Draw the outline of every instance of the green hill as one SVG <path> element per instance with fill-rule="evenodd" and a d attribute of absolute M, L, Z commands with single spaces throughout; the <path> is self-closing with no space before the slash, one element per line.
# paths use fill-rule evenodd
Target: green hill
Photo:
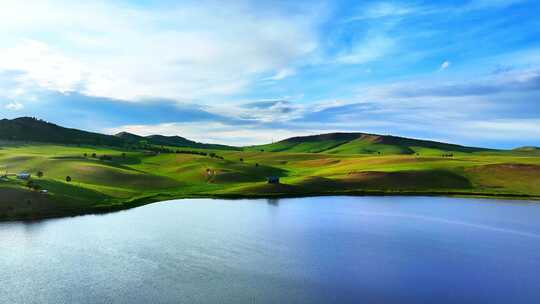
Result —
<path fill-rule="evenodd" d="M 33 118 L 0 120 L 0 220 L 13 219 L 36 219 L 46 217 L 95 213 L 124 209 L 156 201 L 190 197 L 220 197 L 231 198 L 330 195 L 452 195 L 498 197 L 528 199 L 540 199 L 540 154 L 536 154 L 537 148 L 522 148 L 512 151 L 480 149 L 430 141 L 360 133 L 336 133 L 292 138 L 268 145 L 249 147 L 238 150 L 217 150 L 217 145 L 202 144 L 181 137 L 153 136 L 145 137 L 125 132 L 112 136 L 65 128 Z M 22 172 L 31 173 L 31 180 L 18 179 L 16 174 Z M 280 184 L 266 183 L 267 177 L 280 177 Z M 169 149 L 170 146 L 192 147 L 194 149 Z M 149 143 L 166 147 L 148 147 Z M 153 148 L 160 153 L 148 153 Z"/>
<path fill-rule="evenodd" d="M 188 147 L 206 149 L 233 150 L 239 150 L 240 148 L 225 145 L 201 143 L 197 142 L 178 136 L 149 135 L 151 136 L 144 137 L 151 143 L 157 145 L 171 146 L 180 147 Z"/>
<path fill-rule="evenodd" d="M 359 133 L 331 133 L 325 134 L 290 138 L 271 144 L 247 147 L 246 150 L 250 151 L 263 150 L 269 152 L 321 153 L 340 154 L 420 154 L 429 155 L 449 153 L 470 153 L 474 152 L 491 151 L 487 149 L 471 147 L 425 140 L 420 140 L 394 136 Z"/>
<path fill-rule="evenodd" d="M 533 155 L 540 155 L 540 147 L 528 146 L 524 146 L 526 147 L 521 147 L 513 149 L 512 152 L 516 152 L 520 154 Z"/>
<path fill-rule="evenodd" d="M 122 132 L 115 135 L 117 137 L 122 139 L 127 142 L 131 144 L 135 144 L 144 143 L 161 146 L 184 147 L 203 149 L 230 150 L 239 150 L 240 148 L 225 145 L 201 143 L 190 140 L 183 137 L 177 136 L 149 135 L 145 137 L 130 133 L 126 132 Z"/>
<path fill-rule="evenodd" d="M 540 154 L 540 147 L 532 146 L 525 146 L 523 147 L 519 147 L 512 150 L 516 152 L 529 153 L 536 154 Z"/>
<path fill-rule="evenodd" d="M 34 118 L 28 117 L 22 117 L 11 120 L 7 119 L 0 120 L 0 140 L 20 141 L 29 142 L 42 142 L 64 144 L 81 144 L 107 146 L 123 146 L 125 142 L 120 138 L 113 136 L 62 127 L 55 124 Z"/>
<path fill-rule="evenodd" d="M 23 142 L 37 142 L 61 144 L 70 144 L 87 145 L 104 146 L 123 147 L 129 145 L 137 145 L 142 142 L 153 145 L 183 147 L 207 149 L 234 150 L 240 149 L 238 148 L 222 145 L 200 143 L 178 136 L 170 136 L 154 135 L 145 137 L 125 132 L 118 133 L 114 136 L 84 131 L 76 129 L 67 128 L 35 118 L 27 117 L 21 117 L 12 120 L 6 119 L 0 120 L 0 140 L 16 141 Z"/>

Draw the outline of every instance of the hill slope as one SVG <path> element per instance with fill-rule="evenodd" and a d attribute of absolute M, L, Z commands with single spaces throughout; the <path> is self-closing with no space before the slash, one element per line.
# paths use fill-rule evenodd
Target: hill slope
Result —
<path fill-rule="evenodd" d="M 0 140 L 53 143 L 58 144 L 78 144 L 102 146 L 116 146 L 120 147 L 128 145 L 140 144 L 143 141 L 148 144 L 169 146 L 212 149 L 231 150 L 237 150 L 238 148 L 223 145 L 219 145 L 199 143 L 179 136 L 170 136 L 154 135 L 145 137 L 125 132 L 118 133 L 114 136 L 90 132 L 74 129 L 62 127 L 55 124 L 34 118 L 28 117 L 21 117 L 12 120 L 6 119 L 0 120 Z"/>
<path fill-rule="evenodd" d="M 207 149 L 234 150 L 239 150 L 239 148 L 225 145 L 200 143 L 178 136 L 149 135 L 151 136 L 144 137 L 151 143 L 157 145 L 171 146 L 180 147 L 187 147 Z"/>
<path fill-rule="evenodd" d="M 115 135 L 116 136 L 131 144 L 136 144 L 144 142 L 144 143 L 162 146 L 184 147 L 204 149 L 232 150 L 239 150 L 240 148 L 230 146 L 215 144 L 209 144 L 196 142 L 179 136 L 174 136 L 152 135 L 146 137 L 126 132 L 122 132 Z"/>
<path fill-rule="evenodd" d="M 325 134 L 290 138 L 271 144 L 248 147 L 245 150 L 262 150 L 270 152 L 288 152 L 311 153 L 350 154 L 413 154 L 417 153 L 426 154 L 457 153 L 469 153 L 473 152 L 490 151 L 487 149 L 469 147 L 452 144 L 385 135 L 381 135 L 361 133 L 331 133 Z"/>
<path fill-rule="evenodd" d="M 124 145 L 124 141 L 120 138 L 113 136 L 62 127 L 52 123 L 37 119 L 28 117 L 22 117 L 10 120 L 6 119 L 0 120 L 0 140 L 27 141 L 66 144 L 81 144 L 111 146 L 120 146 Z"/>

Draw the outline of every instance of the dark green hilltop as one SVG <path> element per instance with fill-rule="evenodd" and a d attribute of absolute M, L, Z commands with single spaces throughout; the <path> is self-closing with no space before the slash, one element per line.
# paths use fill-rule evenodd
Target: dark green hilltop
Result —
<path fill-rule="evenodd" d="M 421 140 L 394 136 L 362 133 L 329 133 L 329 134 L 295 137 L 287 139 L 271 144 L 246 148 L 249 150 L 257 149 L 272 152 L 291 152 L 314 153 L 347 154 L 413 154 L 429 150 L 451 152 L 460 152 L 469 153 L 474 152 L 489 151 L 489 149 L 462 146 L 458 145 L 425 140 Z"/>
<path fill-rule="evenodd" d="M 230 146 L 198 143 L 179 136 L 171 136 L 153 135 L 144 137 L 124 132 L 119 133 L 115 135 L 107 135 L 62 127 L 55 124 L 31 117 L 21 117 L 12 120 L 6 119 L 0 120 L 0 139 L 14 141 L 44 142 L 49 143 L 70 144 L 93 145 L 120 147 L 134 146 L 142 144 L 159 145 L 179 147 L 189 147 L 193 148 L 235 150 L 240 149 Z"/>

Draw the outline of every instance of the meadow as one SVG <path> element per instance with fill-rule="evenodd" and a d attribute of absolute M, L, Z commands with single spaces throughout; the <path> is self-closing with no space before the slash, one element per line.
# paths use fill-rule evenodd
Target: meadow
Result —
<path fill-rule="evenodd" d="M 182 149 L 181 153 L 163 153 L 92 146 L 62 145 L 27 143 L 3 143 L 0 150 L 0 175 L 7 175 L 0 179 L 0 220 L 29 219 L 114 211 L 166 199 L 196 197 L 244 198 L 251 197 L 277 197 L 323 195 L 441 195 L 476 196 L 540 200 L 540 155 L 535 151 L 496 151 L 460 152 L 448 157 L 435 150 L 425 150 L 412 154 L 367 154 L 280 152 L 268 152 L 263 149 L 248 148 L 241 151 L 196 149 Z M 25 171 L 32 174 L 31 182 L 18 179 L 13 174 Z M 272 176 L 280 178 L 280 184 L 268 184 L 267 178 Z M 42 178 L 36 175 L 42 171 Z M 210 157 L 210 152 L 218 157 Z"/>

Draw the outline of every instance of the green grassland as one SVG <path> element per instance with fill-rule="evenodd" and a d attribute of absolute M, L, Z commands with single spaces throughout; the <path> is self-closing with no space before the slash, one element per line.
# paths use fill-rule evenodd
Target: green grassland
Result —
<path fill-rule="evenodd" d="M 11 175 L 0 180 L 0 219 L 28 219 L 104 212 L 123 209 L 161 200 L 188 197 L 223 197 L 227 198 L 323 195 L 448 195 L 497 197 L 527 199 L 540 199 L 540 156 L 536 150 L 501 151 L 458 149 L 452 151 L 452 156 L 445 155 L 448 151 L 430 147 L 398 146 L 385 143 L 371 143 L 365 139 L 344 141 L 330 139 L 318 145 L 312 142 L 295 144 L 285 143 L 246 148 L 242 151 L 193 149 L 200 152 L 215 153 L 220 157 L 181 153 L 151 153 L 141 150 L 87 146 L 0 142 L 0 175 L 25 171 L 33 174 L 32 182 L 49 191 L 45 193 L 29 189 L 26 181 L 19 180 Z M 281 184 L 268 184 L 265 179 L 270 176 L 279 176 Z M 45 174 L 40 179 L 35 175 L 40 170 Z M 103 155 L 108 155 L 111 159 L 99 159 Z M 69 176 L 73 179 L 68 183 L 65 176 Z"/>

